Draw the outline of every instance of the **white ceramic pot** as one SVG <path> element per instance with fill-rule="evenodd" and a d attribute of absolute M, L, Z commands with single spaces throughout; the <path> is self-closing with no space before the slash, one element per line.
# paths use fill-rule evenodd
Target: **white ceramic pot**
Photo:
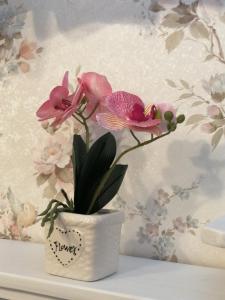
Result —
<path fill-rule="evenodd" d="M 95 281 L 110 275 L 116 272 L 118 268 L 119 249 L 121 230 L 121 226 L 124 220 L 124 213 L 119 211 L 103 209 L 98 213 L 91 215 L 85 215 L 69 213 L 60 213 L 55 222 L 54 230 L 50 238 L 46 239 L 46 253 L 45 266 L 48 273 L 59 276 L 86 281 Z M 49 223 L 46 227 L 46 237 L 49 227 Z"/>

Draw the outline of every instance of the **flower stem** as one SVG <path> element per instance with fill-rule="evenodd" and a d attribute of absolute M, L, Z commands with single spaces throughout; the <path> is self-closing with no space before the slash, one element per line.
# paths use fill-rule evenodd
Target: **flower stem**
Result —
<path fill-rule="evenodd" d="M 139 144 L 141 144 L 141 142 L 134 133 L 133 130 L 129 130 L 132 136 L 137 142 Z"/>
<path fill-rule="evenodd" d="M 84 126 L 86 134 L 86 148 L 87 152 L 89 150 L 90 138 L 90 133 L 86 118 L 85 118 L 81 112 L 76 112 L 76 114 L 83 120 L 79 122 Z M 78 119 L 75 115 L 74 117 L 77 119 Z"/>
<path fill-rule="evenodd" d="M 78 116 L 72 115 L 74 119 L 75 119 L 80 123 L 83 125 L 85 124 L 77 117 Z"/>
<path fill-rule="evenodd" d="M 136 149 L 149 144 L 170 134 L 172 132 L 170 131 L 166 132 L 166 133 L 146 141 L 129 148 L 120 153 L 116 159 L 115 160 L 110 169 L 106 173 L 103 177 L 98 187 L 95 192 L 91 203 L 88 209 L 88 212 L 86 213 L 90 214 L 92 209 L 104 186 L 107 181 L 112 173 L 116 165 L 123 156 L 132 151 Z"/>
<path fill-rule="evenodd" d="M 84 118 L 87 120 L 91 118 L 96 111 L 99 105 L 98 103 L 97 103 L 91 113 L 86 117 Z"/>

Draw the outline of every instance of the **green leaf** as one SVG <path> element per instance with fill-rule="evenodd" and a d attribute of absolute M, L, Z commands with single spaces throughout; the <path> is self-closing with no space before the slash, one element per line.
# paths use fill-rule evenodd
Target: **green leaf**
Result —
<path fill-rule="evenodd" d="M 92 213 L 94 213 L 98 211 L 111 201 L 113 198 L 117 193 L 121 185 L 128 167 L 127 165 L 116 165 L 109 178 L 104 186 L 103 190 L 100 195 L 97 199 L 95 203 L 91 212 Z"/>
<path fill-rule="evenodd" d="M 184 32 L 181 30 L 177 31 L 176 31 L 169 35 L 166 40 L 166 48 L 168 52 L 169 53 L 175 49 L 180 44 L 184 37 Z"/>
<path fill-rule="evenodd" d="M 83 214 L 87 213 L 89 207 L 95 191 L 105 173 L 107 172 L 111 165 L 115 157 L 116 153 L 116 142 L 115 138 L 111 133 L 107 133 L 99 138 L 92 146 L 87 154 L 80 173 L 77 182 L 75 197 L 75 212 Z"/>
<path fill-rule="evenodd" d="M 204 115 L 200 114 L 195 114 L 191 116 L 190 116 L 187 121 L 186 124 L 186 125 L 190 125 L 198 123 L 206 118 Z"/>
<path fill-rule="evenodd" d="M 215 149 L 219 143 L 223 135 L 223 128 L 218 129 L 215 133 L 214 133 L 212 137 L 211 144 L 213 148 L 214 151 Z"/>
<path fill-rule="evenodd" d="M 81 136 L 79 135 L 74 135 L 73 142 L 73 153 L 72 158 L 73 168 L 74 178 L 74 182 L 75 188 L 81 172 L 82 167 L 86 157 L 87 152 L 86 149 L 86 145 Z"/>

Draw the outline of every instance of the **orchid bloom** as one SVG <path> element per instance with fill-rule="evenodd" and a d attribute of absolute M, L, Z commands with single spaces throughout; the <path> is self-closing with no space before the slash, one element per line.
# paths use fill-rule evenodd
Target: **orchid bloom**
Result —
<path fill-rule="evenodd" d="M 95 113 L 99 112 L 103 112 L 106 110 L 105 105 L 105 100 L 106 96 L 108 96 L 112 94 L 112 88 L 106 77 L 97 73 L 93 72 L 82 73 L 79 78 L 78 76 L 78 81 L 79 83 L 82 87 L 85 95 L 88 101 L 87 106 L 87 112 L 89 113 L 93 112 L 98 104 L 98 108 Z M 96 114 L 94 114 L 94 120 Z"/>
<path fill-rule="evenodd" d="M 36 113 L 40 121 L 43 121 L 49 119 L 55 118 L 54 122 L 53 122 L 52 126 L 56 126 L 62 123 L 68 118 L 73 115 L 76 110 L 83 93 L 83 88 L 79 84 L 74 94 L 69 95 L 68 72 L 66 72 L 63 77 L 62 84 L 53 88 L 51 92 L 48 100 L 40 107 Z"/>
<path fill-rule="evenodd" d="M 118 91 L 109 96 L 105 98 L 107 109 L 108 107 L 109 112 L 102 113 L 98 113 L 96 117 L 99 124 L 103 127 L 109 130 L 120 130 L 124 128 L 128 128 L 132 130 L 143 131 L 159 134 L 159 129 L 157 126 L 161 124 L 161 120 L 157 118 L 157 110 L 155 105 L 145 107 L 144 103 L 142 101 L 138 96 L 122 91 Z"/>

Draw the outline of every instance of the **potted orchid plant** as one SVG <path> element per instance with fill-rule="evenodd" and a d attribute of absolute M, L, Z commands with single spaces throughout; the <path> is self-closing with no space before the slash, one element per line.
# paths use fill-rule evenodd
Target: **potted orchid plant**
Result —
<path fill-rule="evenodd" d="M 176 116 L 176 111 L 172 106 L 166 103 L 152 104 L 145 106 L 142 100 L 137 96 L 124 91 L 113 92 L 111 86 L 106 77 L 93 72 L 83 73 L 77 78 L 78 84 L 75 92 L 70 93 L 69 89 L 68 72 L 66 72 L 60 85 L 53 88 L 47 101 L 38 109 L 37 114 L 40 121 L 53 119 L 52 127 L 60 126 L 67 118 L 74 118 L 85 128 L 85 136 L 74 135 L 73 142 L 73 152 L 72 157 L 74 180 L 74 198 L 70 199 L 66 191 L 61 190 L 66 201 L 62 202 L 55 199 L 51 200 L 46 209 L 41 213 L 42 219 L 42 226 L 46 226 L 46 268 L 49 273 L 61 276 L 90 281 L 100 279 L 117 271 L 121 226 L 123 221 L 123 213 L 119 211 L 104 209 L 117 193 L 121 185 L 128 167 L 120 162 L 121 158 L 130 152 L 154 142 L 170 134 L 176 130 L 178 124 L 184 121 L 184 115 Z M 117 131 L 127 129 L 133 137 L 135 144 L 118 154 L 116 139 L 111 132 Z M 91 144 L 90 131 L 90 125 L 93 121 L 109 131 Z M 148 135 L 146 141 L 141 141 L 137 134 L 139 132 L 144 132 Z"/>

